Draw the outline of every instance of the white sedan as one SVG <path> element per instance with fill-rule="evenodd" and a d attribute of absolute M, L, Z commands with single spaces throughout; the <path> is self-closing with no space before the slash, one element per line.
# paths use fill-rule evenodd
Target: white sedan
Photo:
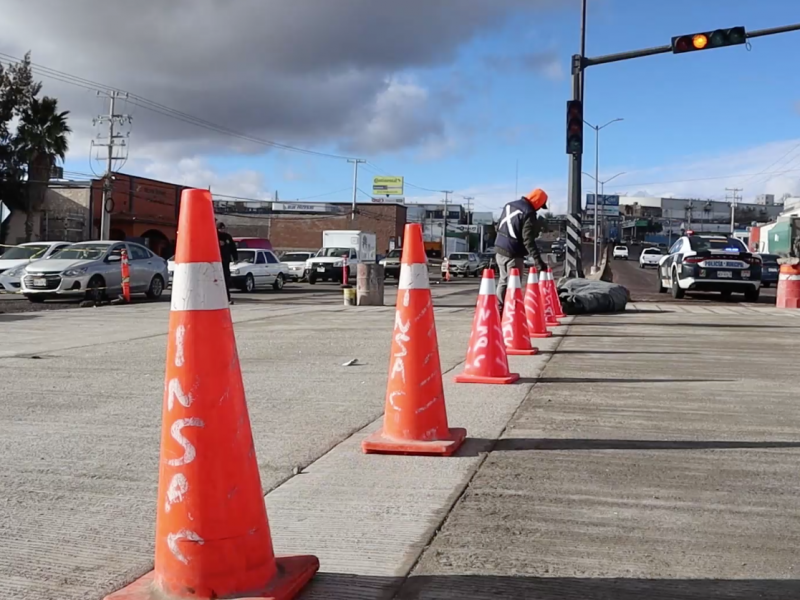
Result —
<path fill-rule="evenodd" d="M 619 259 L 628 260 L 629 256 L 629 252 L 627 246 L 615 246 L 613 250 L 612 257 L 615 260 Z"/>
<path fill-rule="evenodd" d="M 643 269 L 649 266 L 658 267 L 660 261 L 663 254 L 660 248 L 646 248 L 641 252 L 639 259 L 639 266 Z"/>
<path fill-rule="evenodd" d="M 17 293 L 21 291 L 21 278 L 27 265 L 34 261 L 48 259 L 57 252 L 71 245 L 71 242 L 32 242 L 22 244 L 9 250 L 0 257 L 0 292 Z"/>
<path fill-rule="evenodd" d="M 238 260 L 230 265 L 231 277 L 231 287 L 239 289 L 244 292 L 252 292 L 258 288 L 269 287 L 278 291 L 283 289 L 285 282 L 290 278 L 289 266 L 279 260 L 272 251 L 260 249 L 241 249 L 237 250 Z"/>

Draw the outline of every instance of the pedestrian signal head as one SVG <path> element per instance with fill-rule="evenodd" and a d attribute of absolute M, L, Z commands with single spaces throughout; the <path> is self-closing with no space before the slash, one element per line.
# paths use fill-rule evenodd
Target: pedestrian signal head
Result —
<path fill-rule="evenodd" d="M 543 208 L 547 208 L 546 204 L 548 200 L 548 195 L 541 189 L 537 188 L 531 192 L 525 197 L 535 210 L 539 210 Z"/>
<path fill-rule="evenodd" d="M 727 29 L 720 29 L 713 31 L 677 36 L 672 38 L 672 52 L 676 54 L 700 50 L 734 45 L 745 44 L 747 37 L 746 31 L 744 27 L 734 27 Z"/>

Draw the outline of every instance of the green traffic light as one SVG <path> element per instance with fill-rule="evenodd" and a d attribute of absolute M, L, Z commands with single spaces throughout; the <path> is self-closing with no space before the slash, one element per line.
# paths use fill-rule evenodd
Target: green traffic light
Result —
<path fill-rule="evenodd" d="M 725 33 L 721 30 L 715 30 L 709 37 L 709 45 L 712 47 L 717 47 L 725 45 L 726 41 L 726 37 Z"/>
<path fill-rule="evenodd" d="M 746 33 L 744 27 L 735 27 L 728 30 L 728 43 L 732 45 L 735 44 L 741 44 L 745 43 L 746 39 Z"/>

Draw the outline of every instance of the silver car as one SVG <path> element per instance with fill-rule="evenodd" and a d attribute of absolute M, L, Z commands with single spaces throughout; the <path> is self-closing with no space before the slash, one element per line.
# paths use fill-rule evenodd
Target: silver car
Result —
<path fill-rule="evenodd" d="M 127 250 L 130 270 L 130 286 L 132 294 L 144 294 L 151 299 L 159 299 L 168 280 L 167 263 L 144 246 L 129 242 L 107 241 L 80 242 L 62 250 L 47 260 L 35 262 L 26 267 L 22 280 L 22 293 L 32 302 L 42 302 L 51 298 L 70 296 L 77 297 L 83 296 L 89 299 L 113 298 L 119 296 L 122 290 L 121 260 L 122 250 Z"/>

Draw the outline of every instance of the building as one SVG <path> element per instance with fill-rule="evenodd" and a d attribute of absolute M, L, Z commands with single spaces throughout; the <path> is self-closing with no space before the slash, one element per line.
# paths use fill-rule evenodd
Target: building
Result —
<path fill-rule="evenodd" d="M 756 197 L 755 203 L 761 205 L 768 205 L 770 206 L 775 205 L 775 198 L 774 194 L 761 194 Z"/>

